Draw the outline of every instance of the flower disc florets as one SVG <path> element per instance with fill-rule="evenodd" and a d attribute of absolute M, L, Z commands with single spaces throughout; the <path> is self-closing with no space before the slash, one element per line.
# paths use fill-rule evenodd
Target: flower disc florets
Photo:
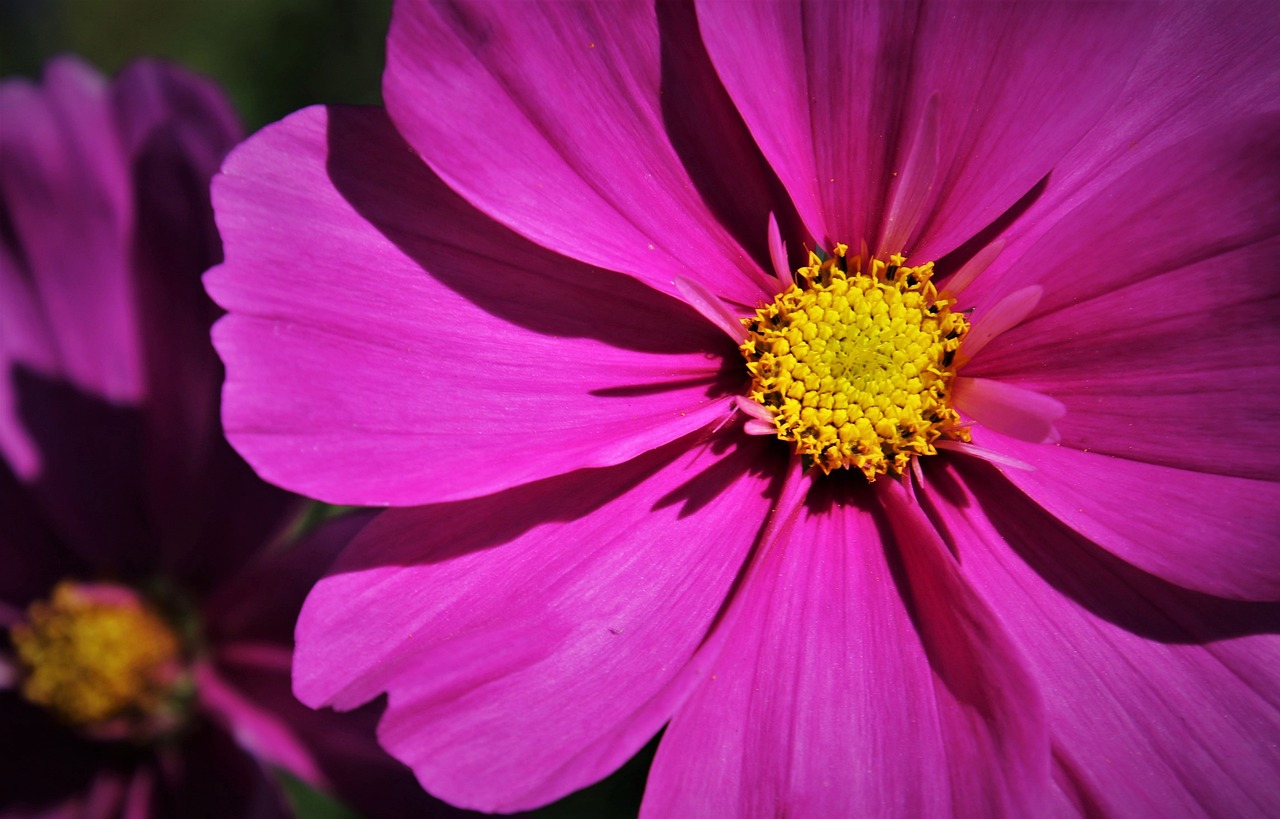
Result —
<path fill-rule="evenodd" d="M 112 584 L 85 584 L 63 581 L 56 586 L 50 600 L 33 602 L 28 611 L 28 622 L 12 627 L 12 639 L 25 672 L 20 689 L 25 698 L 55 714 L 62 721 L 100 737 L 146 739 L 174 726 L 181 693 L 181 641 L 167 620 L 133 590 Z"/>
<path fill-rule="evenodd" d="M 847 246 L 838 244 L 828 259 L 810 252 L 809 265 L 798 270 L 795 282 L 745 322 L 749 335 L 741 346 L 752 380 L 749 396 L 768 410 L 776 425 L 778 438 L 795 443 L 796 451 L 827 474 L 838 468 L 859 468 L 869 480 L 890 471 L 902 473 L 914 455 L 936 455 L 935 441 L 943 437 L 968 442 L 969 434 L 948 402 L 956 352 L 969 326 L 963 314 L 950 311 L 953 302 L 940 297 L 930 280 L 934 264 L 906 268 L 902 255 L 879 259 L 846 258 Z"/>

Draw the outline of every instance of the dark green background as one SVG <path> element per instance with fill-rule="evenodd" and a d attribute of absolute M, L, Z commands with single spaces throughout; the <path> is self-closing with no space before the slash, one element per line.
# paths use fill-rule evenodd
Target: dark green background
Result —
<path fill-rule="evenodd" d="M 76 53 L 106 73 L 114 73 L 136 56 L 150 55 L 171 58 L 214 79 L 226 89 L 249 133 L 298 109 L 316 103 L 380 104 L 380 82 L 391 0 L 0 0 L 0 75 L 39 78 L 44 61 L 60 53 Z M 549 818 L 635 816 L 647 768 L 656 743 L 652 744 L 617 775 L 533 814 Z M 304 819 L 347 819 L 355 815 L 294 781 L 287 783 L 296 808 Z"/>
<path fill-rule="evenodd" d="M 385 33 L 390 13 L 391 0 L 0 0 L 0 70 L 4 75 L 21 74 L 37 78 L 44 60 L 61 52 L 74 52 L 111 74 L 135 57 L 144 54 L 166 56 L 214 78 L 225 88 L 251 131 L 306 105 L 317 103 L 379 103 Z"/>

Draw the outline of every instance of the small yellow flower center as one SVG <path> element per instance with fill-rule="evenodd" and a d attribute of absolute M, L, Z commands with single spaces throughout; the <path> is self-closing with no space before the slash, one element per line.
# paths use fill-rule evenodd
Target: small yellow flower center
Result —
<path fill-rule="evenodd" d="M 940 297 L 930 280 L 934 264 L 906 268 L 904 256 L 894 255 L 889 260 L 846 258 L 847 246 L 838 244 L 829 259 L 810 253 L 809 266 L 798 269 L 795 283 L 744 321 L 749 333 L 741 348 L 752 378 L 749 395 L 772 415 L 780 439 L 792 442 L 800 455 L 827 474 L 838 468 L 858 468 L 870 480 L 891 471 L 900 475 L 914 456 L 936 454 L 935 442 L 944 437 L 967 442 L 970 435 L 949 403 L 955 353 L 969 327 L 963 314 L 949 310 L 953 302 Z"/>
<path fill-rule="evenodd" d="M 50 599 L 33 603 L 28 610 L 28 622 L 12 628 L 12 638 L 24 670 L 21 691 L 26 699 L 49 710 L 64 721 L 78 727 L 91 727 L 114 721 L 130 723 L 152 717 L 172 695 L 179 667 L 180 641 L 167 622 L 130 589 L 103 584 L 85 585 L 64 581 L 56 586 Z"/>

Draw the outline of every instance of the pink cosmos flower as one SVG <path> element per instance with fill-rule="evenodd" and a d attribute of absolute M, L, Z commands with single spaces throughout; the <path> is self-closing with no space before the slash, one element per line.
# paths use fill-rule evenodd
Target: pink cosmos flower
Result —
<path fill-rule="evenodd" d="M 223 417 L 230 440 L 267 480 L 332 502 L 387 505 L 311 593 L 300 617 L 293 685 L 303 702 L 349 709 L 387 692 L 379 738 L 431 792 L 459 805 L 506 811 L 542 804 L 606 775 L 665 726 L 645 792 L 644 816 L 1273 815 L 1280 813 L 1279 452 L 1267 386 L 1276 378 L 1280 163 L 1278 18 L 1263 5 L 775 3 L 476 5 L 401 1 L 394 7 L 384 85 L 387 111 L 310 108 L 266 129 L 230 156 L 213 192 L 228 259 L 205 282 L 229 313 L 213 333 L 228 370 Z"/>
<path fill-rule="evenodd" d="M 362 521 L 340 520 L 286 552 L 279 548 L 299 509 L 298 499 L 260 481 L 221 437 L 217 408 L 222 369 L 207 337 L 218 311 L 201 290 L 199 275 L 221 257 L 207 182 L 241 131 L 221 92 L 204 80 L 161 62 L 138 61 L 111 83 L 78 60 L 63 58 L 50 63 L 40 86 L 20 79 L 0 84 L 0 474 L 0 726 L 5 758 L 0 770 L 0 815 L 7 817 L 290 816 L 273 769 L 281 769 L 318 787 L 335 787 L 373 815 L 399 816 L 428 802 L 407 770 L 378 749 L 373 732 L 376 710 L 347 715 L 318 714 L 292 699 L 289 680 L 293 625 L 306 591 Z"/>

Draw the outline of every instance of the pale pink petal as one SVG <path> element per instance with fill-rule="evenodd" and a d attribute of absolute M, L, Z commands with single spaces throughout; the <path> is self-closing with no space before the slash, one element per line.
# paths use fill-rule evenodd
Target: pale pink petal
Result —
<path fill-rule="evenodd" d="M 940 284 L 940 292 L 949 297 L 954 297 L 964 292 L 967 287 L 981 274 L 994 263 L 996 259 L 1004 250 L 1005 244 L 1004 239 L 998 239 L 984 246 L 958 270 Z"/>
<path fill-rule="evenodd" d="M 736 313 L 723 301 L 696 280 L 677 275 L 674 281 L 675 288 L 685 302 L 710 322 L 723 331 L 736 345 L 740 345 L 746 340 L 747 334 L 746 328 L 741 321 L 742 316 Z"/>
<path fill-rule="evenodd" d="M 994 450 L 969 442 L 969 443 L 944 438 L 934 442 L 936 449 L 952 451 L 992 463 L 1016 469 L 1035 469 L 1030 464 Z M 912 462 L 918 467 L 919 459 Z"/>
<path fill-rule="evenodd" d="M 1059 439 L 1054 424 L 1067 412 L 1062 402 L 1042 393 L 1013 384 L 991 379 L 960 376 L 954 380 L 952 398 L 955 407 L 968 417 L 987 428 L 1017 439 L 1038 443 L 1052 443 Z"/>
<path fill-rule="evenodd" d="M 618 463 L 725 416 L 729 380 L 737 389 L 740 375 L 722 368 L 738 354 L 722 333 L 688 307 L 621 275 L 584 266 L 531 244 L 486 218 L 442 184 L 399 138 L 384 115 L 374 110 L 310 109 L 262 131 L 231 156 L 213 191 L 228 261 L 206 276 L 206 286 L 231 315 L 215 327 L 215 341 L 229 369 L 222 414 L 229 439 L 261 474 L 282 486 L 333 502 L 370 505 L 407 504 L 474 496 L 577 468 Z"/>
<path fill-rule="evenodd" d="M 471 501 L 385 512 L 365 529 L 307 601 L 299 621 L 294 690 L 305 703 L 350 708 L 388 691 L 388 706 L 379 731 L 383 745 L 412 767 L 427 790 L 459 806 L 504 812 L 542 804 L 603 777 L 631 756 L 667 721 L 697 676 L 687 665 L 712 628 L 771 506 L 770 474 L 782 466 L 769 442 L 744 437 L 690 448 L 683 442 L 611 469 L 583 471 Z"/>
<path fill-rule="evenodd" d="M 886 524 L 866 492 L 847 493 L 827 482 L 813 492 L 805 509 L 778 526 L 763 548 L 725 621 L 729 631 L 723 652 L 707 664 L 703 683 L 668 726 L 651 771 L 643 813 L 647 817 L 723 816 L 778 817 L 992 815 L 1034 806 L 1040 790 L 1048 786 L 1048 746 L 1035 693 L 1017 655 L 986 607 L 965 588 L 954 560 L 908 499 L 891 500 L 891 527 L 902 551 L 883 541 Z M 780 500 L 777 513 L 787 519 L 788 509 Z"/>
<path fill-rule="evenodd" d="M 1241 599 L 1280 600 L 1280 484 L 1178 469 L 1057 446 L 1032 445 L 986 431 L 975 431 L 976 442 L 1035 466 L 1035 471 L 1003 470 L 1006 478 L 1066 525 L 1121 558 L 1172 583 L 1212 594 Z"/>
<path fill-rule="evenodd" d="M 782 239 L 780 230 L 775 215 L 771 212 L 769 217 L 768 228 L 768 241 L 771 261 L 774 271 L 780 282 L 780 290 L 791 286 L 794 282 L 793 273 L 788 261 L 786 245 Z"/>
<path fill-rule="evenodd" d="M 989 342 L 1004 332 L 1022 323 L 1036 307 L 1043 295 L 1043 286 L 1033 285 L 1012 293 L 998 302 L 989 310 L 973 318 L 971 329 L 964 338 L 958 357 L 965 361 L 974 359 Z"/>
<path fill-rule="evenodd" d="M 913 240 L 929 207 L 933 204 L 933 195 L 937 188 L 939 152 L 938 117 L 938 96 L 936 92 L 927 102 L 920 116 L 920 122 L 912 129 L 910 146 L 905 155 L 905 161 L 891 182 L 888 204 L 885 212 L 883 234 L 876 247 L 905 248 L 914 246 Z"/>
<path fill-rule="evenodd" d="M 956 462 L 960 468 L 928 491 L 933 508 L 953 540 L 967 579 L 987 600 L 1019 647 L 1044 695 L 1059 784 L 1077 815 L 1122 816 L 1274 816 L 1280 813 L 1280 790 L 1275 785 L 1280 756 L 1275 739 L 1280 733 L 1280 642 L 1273 633 L 1277 625 L 1276 607 L 1220 600 L 1168 585 L 1121 562 L 1054 521 L 1017 490 L 995 479 L 988 466 Z M 1076 472 L 1077 485 L 1090 485 L 1095 475 Z"/>
<path fill-rule="evenodd" d="M 699 20 L 711 58 L 753 135 L 791 194 L 806 225 L 820 241 L 867 242 L 883 253 L 902 251 L 933 260 L 966 241 L 1022 197 L 1093 126 L 1121 89 L 1149 31 L 1148 13 L 1140 6 L 1060 4 L 930 4 L 918 9 L 898 4 L 850 3 L 707 3 L 699 5 Z M 924 112 L 937 93 L 937 195 L 908 247 L 877 247 L 886 235 L 886 208 L 895 173 L 904 170 L 918 130 L 930 127 Z"/>
<path fill-rule="evenodd" d="M 407 141 L 453 188 L 486 213 L 534 241 L 576 259 L 633 276 L 670 295 L 675 275 L 697 279 L 712 291 L 743 304 L 754 304 L 763 295 L 764 272 L 727 232 L 700 193 L 667 134 L 664 83 L 696 83 L 700 80 L 663 76 L 673 67 L 663 48 L 681 48 L 660 41 L 658 12 L 650 5 L 550 4 L 537 9 L 499 4 L 462 4 L 448 7 L 426 2 L 401 2 L 393 16 L 383 88 L 390 114 Z M 766 224 L 763 212 L 754 227 L 762 243 Z"/>

